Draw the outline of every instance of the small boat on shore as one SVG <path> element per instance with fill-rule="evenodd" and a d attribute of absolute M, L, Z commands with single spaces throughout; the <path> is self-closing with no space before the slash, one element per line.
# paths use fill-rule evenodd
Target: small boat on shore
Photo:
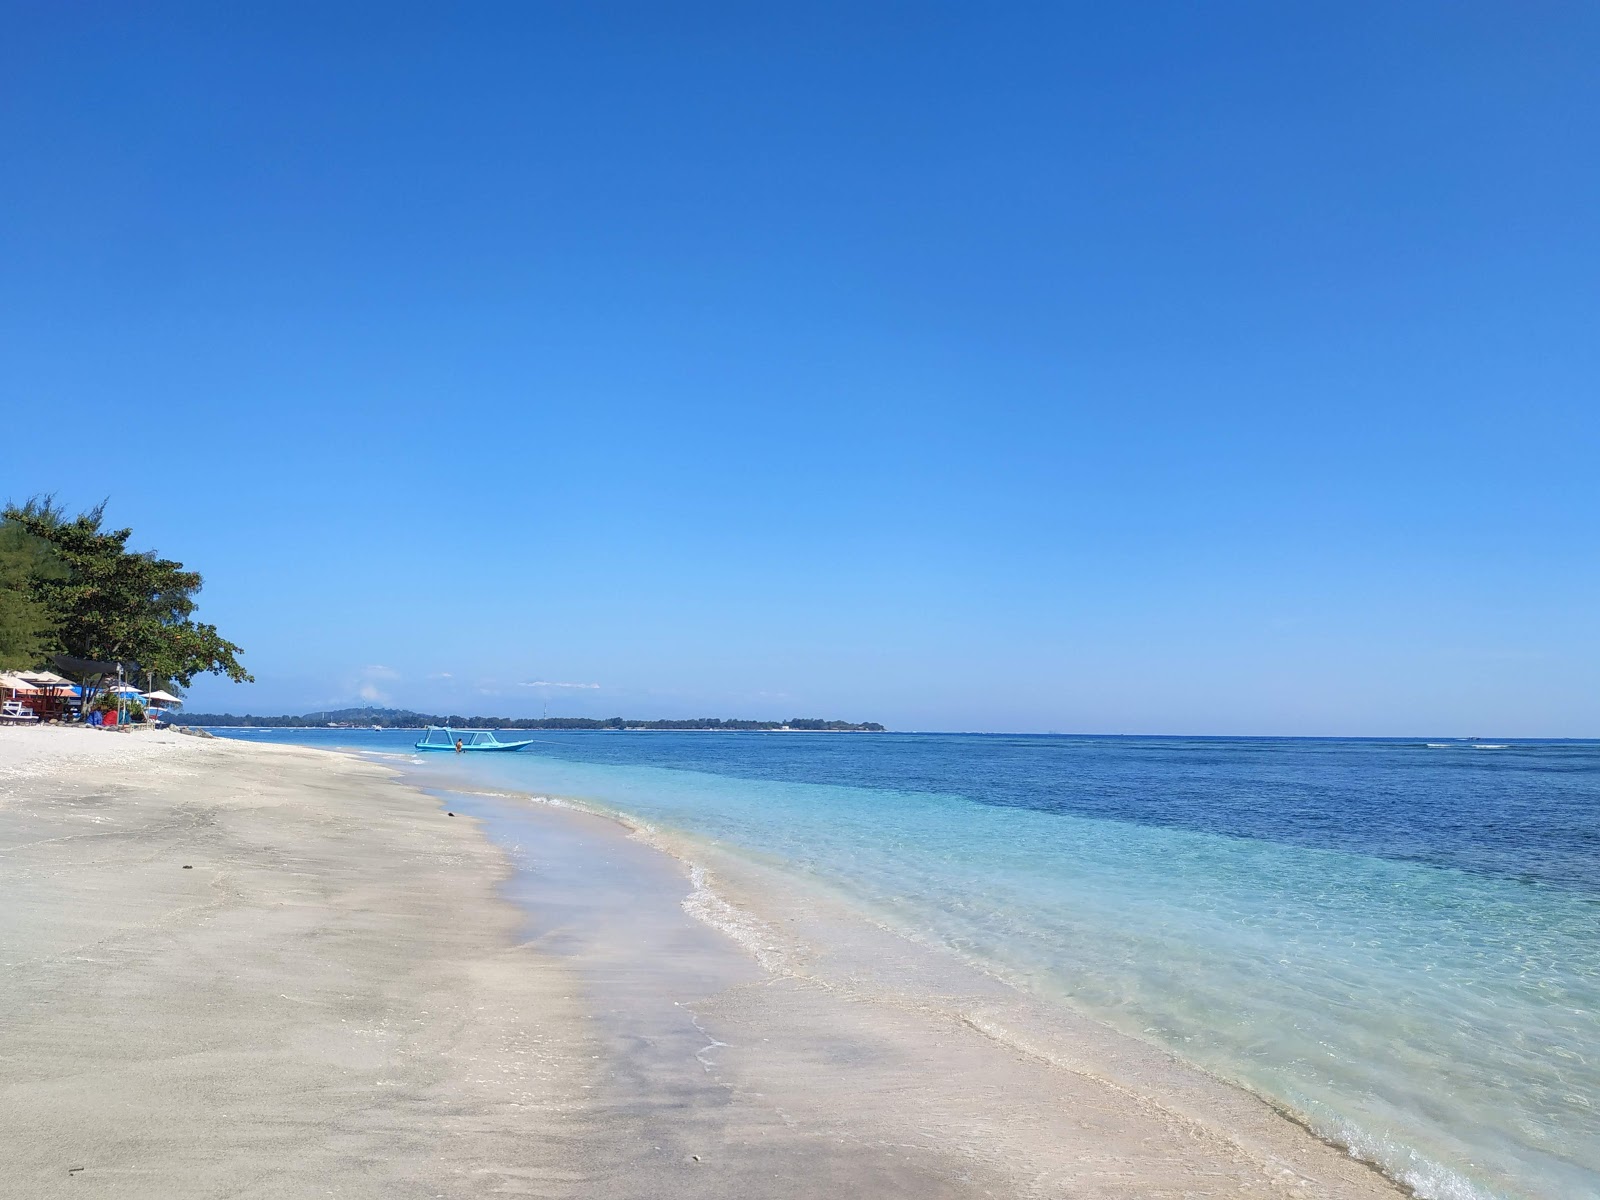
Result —
<path fill-rule="evenodd" d="M 424 737 L 415 744 L 416 750 L 455 751 L 459 739 L 461 751 L 518 751 L 531 744 L 532 740 L 500 742 L 492 730 L 454 730 L 446 726 L 428 726 Z"/>

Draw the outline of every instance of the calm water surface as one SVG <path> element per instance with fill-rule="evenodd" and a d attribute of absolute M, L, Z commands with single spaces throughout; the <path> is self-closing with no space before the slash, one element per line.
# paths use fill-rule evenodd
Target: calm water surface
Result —
<path fill-rule="evenodd" d="M 976 960 L 1020 984 L 1161 1044 L 1276 1101 L 1430 1198 L 1600 1197 L 1600 743 L 668 733 L 533 733 L 535 745 L 518 755 L 418 756 L 423 775 L 468 774 L 492 788 L 569 797 L 760 854 L 820 880 L 916 937 Z M 402 753 L 415 733 L 291 730 L 240 735 Z"/>

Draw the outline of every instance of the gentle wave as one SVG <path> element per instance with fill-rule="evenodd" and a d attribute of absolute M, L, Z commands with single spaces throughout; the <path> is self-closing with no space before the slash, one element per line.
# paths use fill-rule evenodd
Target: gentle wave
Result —
<path fill-rule="evenodd" d="M 474 796 L 512 800 L 584 813 L 619 824 L 628 835 L 683 862 L 689 871 L 690 891 L 681 904 L 686 913 L 733 940 L 767 972 L 781 976 L 802 975 L 792 953 L 769 921 L 750 909 L 736 905 L 717 889 L 712 872 L 698 856 L 695 842 L 635 815 L 595 803 L 546 794 L 456 787 L 450 790 Z M 1325 1141 L 1374 1166 L 1424 1200 L 1501 1200 L 1460 1174 L 1401 1141 L 1379 1134 L 1312 1102 L 1285 1105 L 1283 1100 L 1240 1080 L 1233 1080 Z M 899 936 L 930 951 L 949 953 L 1000 984 L 1026 992 L 1032 991 L 1028 977 L 980 955 L 960 950 L 862 909 L 856 917 L 875 928 Z M 950 1014 L 980 1033 L 1018 1053 L 1051 1066 L 1082 1073 L 1082 1065 L 1051 1050 L 1040 1041 L 981 1012 L 957 1011 Z"/>
<path fill-rule="evenodd" d="M 722 852 L 748 855 L 835 890 L 872 922 L 982 968 L 993 977 L 1162 1046 L 1266 1099 L 1430 1200 L 1600 1196 L 1600 1131 L 1588 1098 L 1600 1093 L 1600 953 L 1593 934 L 1600 873 L 1589 847 L 1600 834 L 1600 745 L 1571 743 L 988 739 L 928 735 L 807 741 L 709 736 L 633 738 L 556 738 L 524 758 L 450 765 L 447 770 L 508 793 L 585 797 L 568 805 L 619 820 L 690 864 L 692 912 L 793 971 L 787 924 L 761 929 L 764 898 L 721 886 Z M 1491 752 L 1416 756 L 1417 747 Z"/>

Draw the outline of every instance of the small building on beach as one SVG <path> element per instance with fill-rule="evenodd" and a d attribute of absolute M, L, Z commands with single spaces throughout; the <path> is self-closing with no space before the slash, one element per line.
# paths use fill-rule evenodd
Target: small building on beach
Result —
<path fill-rule="evenodd" d="M 63 720 L 73 715 L 81 705 L 82 689 L 63 677 L 52 672 L 19 671 L 0 674 L 0 701 L 13 701 L 25 704 L 40 721 Z"/>

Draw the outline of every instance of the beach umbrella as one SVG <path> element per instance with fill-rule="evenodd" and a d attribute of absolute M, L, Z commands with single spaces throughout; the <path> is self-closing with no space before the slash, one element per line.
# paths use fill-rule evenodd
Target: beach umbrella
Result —
<path fill-rule="evenodd" d="M 143 694 L 147 700 L 171 704 L 177 704 L 181 705 L 183 702 L 180 698 L 172 695 L 162 690 L 158 690 Z"/>

